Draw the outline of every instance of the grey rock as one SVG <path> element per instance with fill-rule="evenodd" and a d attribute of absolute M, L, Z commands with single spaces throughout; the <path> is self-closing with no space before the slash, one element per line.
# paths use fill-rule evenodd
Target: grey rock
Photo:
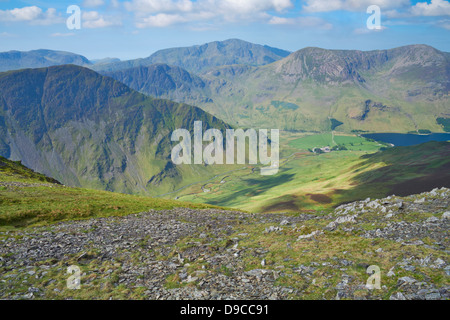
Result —
<path fill-rule="evenodd" d="M 405 284 L 412 284 L 416 282 L 417 282 L 417 280 L 413 278 L 409 277 L 403 277 L 398 279 L 398 282 L 400 285 Z"/>
<path fill-rule="evenodd" d="M 434 292 L 430 292 L 425 295 L 425 299 L 428 300 L 437 300 L 441 299 L 441 295 L 440 295 L 439 291 L 432 291 Z"/>
<path fill-rule="evenodd" d="M 389 299 L 390 300 L 406 300 L 406 298 L 401 292 L 397 292 L 397 293 L 392 294 Z"/>

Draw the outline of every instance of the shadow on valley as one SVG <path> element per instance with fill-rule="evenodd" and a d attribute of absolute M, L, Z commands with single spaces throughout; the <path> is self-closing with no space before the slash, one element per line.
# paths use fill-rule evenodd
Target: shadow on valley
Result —
<path fill-rule="evenodd" d="M 252 197 L 257 196 L 273 188 L 275 188 L 282 184 L 293 180 L 295 175 L 293 174 L 281 174 L 273 176 L 267 176 L 261 179 L 245 179 L 246 187 L 238 191 L 226 196 L 220 198 L 216 200 L 212 200 L 208 201 L 209 204 L 216 205 L 223 205 L 232 201 L 240 197 Z"/>
<path fill-rule="evenodd" d="M 367 197 L 376 198 L 384 197 L 390 195 L 405 196 L 429 191 L 435 188 L 450 187 L 450 142 L 431 142 L 423 144 L 409 147 L 396 147 L 361 157 L 366 160 L 361 165 L 353 168 L 355 173 L 379 165 L 384 166 L 371 170 L 365 171 L 355 176 L 352 183 L 355 187 L 349 190 L 335 190 L 335 201 L 339 204 L 367 198 Z"/>

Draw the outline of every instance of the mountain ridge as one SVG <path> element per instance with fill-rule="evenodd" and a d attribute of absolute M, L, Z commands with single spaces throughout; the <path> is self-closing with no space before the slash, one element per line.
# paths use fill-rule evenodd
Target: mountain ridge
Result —
<path fill-rule="evenodd" d="M 26 68 L 37 68 L 53 66 L 57 65 L 74 64 L 81 66 L 89 66 L 93 64 L 85 57 L 81 55 L 64 51 L 58 51 L 46 49 L 37 49 L 39 50 L 21 51 L 14 50 L 6 52 L 0 52 L 0 72 L 23 69 Z"/>
<path fill-rule="evenodd" d="M 190 72 L 201 73 L 208 70 L 212 67 L 224 65 L 237 64 L 262 65 L 270 63 L 287 56 L 291 52 L 265 45 L 255 44 L 237 39 L 229 39 L 224 41 L 217 41 L 206 43 L 202 45 L 196 45 L 188 47 L 181 47 L 159 50 L 148 57 L 99 66 L 92 66 L 95 71 L 105 72 L 116 71 L 139 66 L 148 66 L 157 63 L 161 63 L 178 66 Z"/>

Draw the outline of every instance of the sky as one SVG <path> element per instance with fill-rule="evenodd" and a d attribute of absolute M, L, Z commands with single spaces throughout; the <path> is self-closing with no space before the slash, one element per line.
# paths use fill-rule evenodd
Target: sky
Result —
<path fill-rule="evenodd" d="M 235 38 L 292 51 L 308 47 L 319 47 L 329 49 L 345 49 L 368 50 L 387 49 L 412 44 L 426 44 L 450 53 L 450 2 L 446 0 L 308 0 L 301 1 L 289 0 L 83 0 L 58 1 L 54 0 L 26 1 L 0 0 L 0 52 L 14 50 L 25 51 L 39 49 L 61 50 L 81 54 L 92 60 L 110 57 L 125 59 L 144 58 L 161 49 L 188 46 Z M 79 19 L 75 19 L 77 11 L 67 11 L 72 5 L 80 8 Z M 375 18 L 376 11 L 367 9 L 374 5 L 380 9 L 379 20 Z M 79 29 L 73 29 L 76 21 L 80 21 Z"/>

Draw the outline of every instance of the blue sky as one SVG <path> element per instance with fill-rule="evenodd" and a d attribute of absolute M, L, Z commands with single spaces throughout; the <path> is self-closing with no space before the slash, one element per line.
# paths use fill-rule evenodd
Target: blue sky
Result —
<path fill-rule="evenodd" d="M 409 44 L 427 44 L 441 50 L 450 52 L 450 2 L 446 0 L 416 1 L 404 0 L 192 0 L 116 0 L 24 1 L 0 0 L 0 51 L 46 49 L 70 51 L 84 55 L 90 59 L 113 57 L 124 59 L 146 57 L 160 49 L 206 43 L 211 41 L 238 38 L 254 43 L 265 44 L 287 50 L 295 51 L 310 45 L 329 49 L 347 49 L 370 50 L 391 48 Z M 69 15 L 66 10 L 72 4 L 81 8 L 81 30 L 69 30 L 65 24 Z M 370 15 L 366 12 L 369 5 L 378 5 L 381 10 L 381 30 L 368 30 L 366 23 Z"/>

